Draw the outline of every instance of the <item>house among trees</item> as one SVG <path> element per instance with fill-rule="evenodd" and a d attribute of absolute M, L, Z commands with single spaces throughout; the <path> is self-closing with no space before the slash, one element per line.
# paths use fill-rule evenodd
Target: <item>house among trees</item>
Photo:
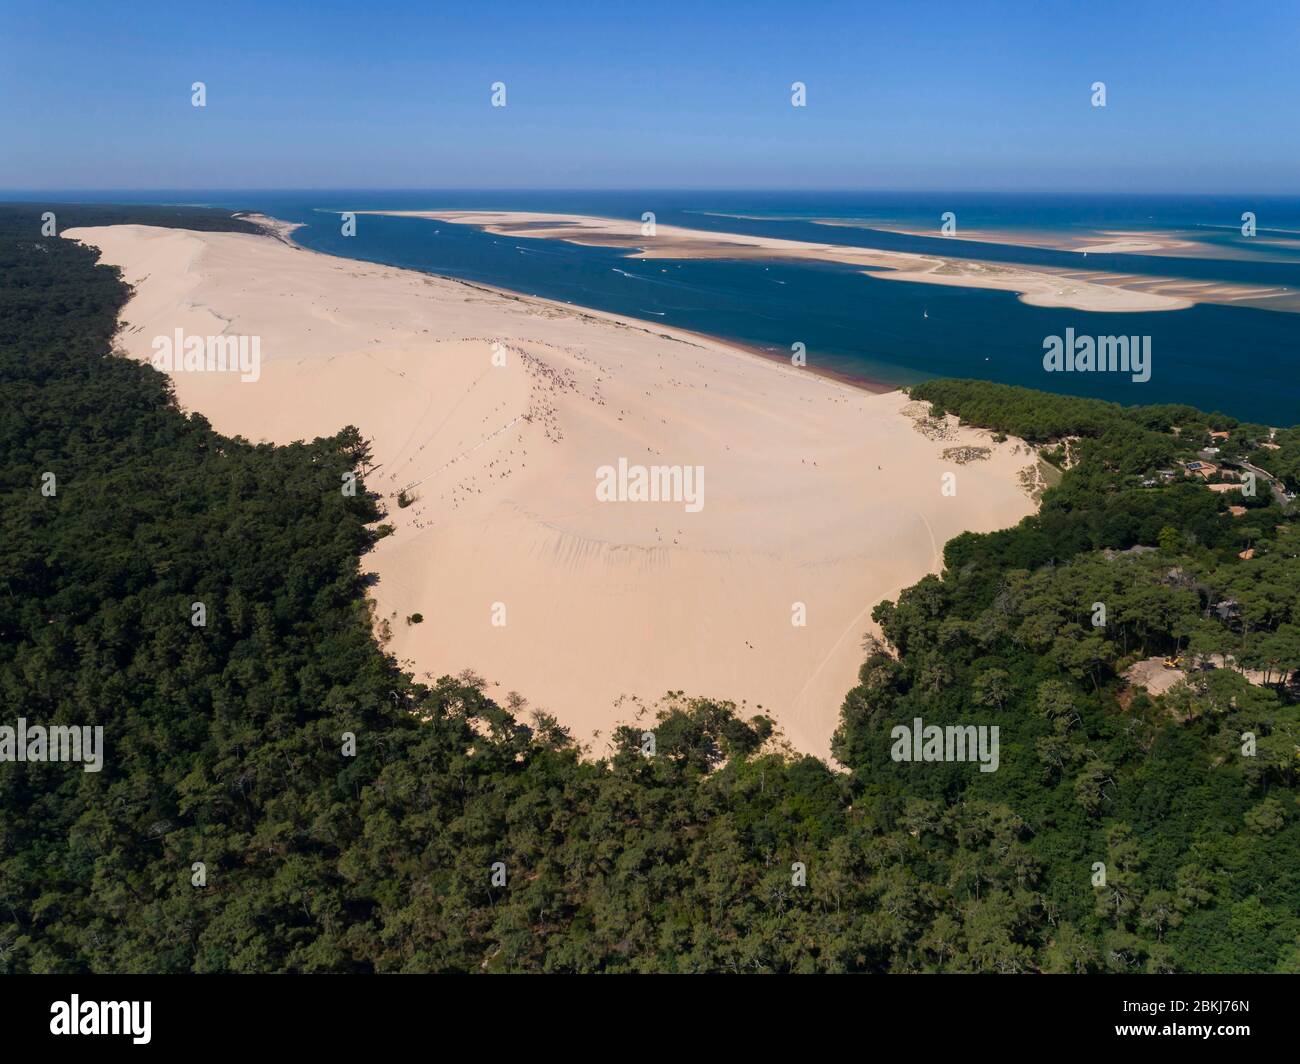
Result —
<path fill-rule="evenodd" d="M 1235 598 L 1226 598 L 1214 604 L 1211 608 L 1213 613 L 1222 621 L 1231 621 L 1240 617 L 1241 611 L 1240 606 Z"/>

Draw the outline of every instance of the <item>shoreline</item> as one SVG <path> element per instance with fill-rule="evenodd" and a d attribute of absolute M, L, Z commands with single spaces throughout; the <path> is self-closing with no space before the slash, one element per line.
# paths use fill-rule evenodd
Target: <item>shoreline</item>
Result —
<path fill-rule="evenodd" d="M 653 321 L 629 315 L 618 314 L 576 303 L 567 303 L 534 294 L 477 281 L 473 281 L 420 268 L 377 263 L 309 248 L 293 240 L 293 232 L 303 227 L 303 223 L 291 223 L 260 213 L 235 215 L 264 228 L 268 235 L 297 250 L 341 260 L 387 266 L 393 269 L 407 270 L 503 297 L 543 303 L 559 309 L 570 310 L 617 322 L 626 327 L 635 327 L 634 323 L 642 323 L 649 333 L 675 338 L 688 337 L 714 344 L 721 344 L 763 360 L 792 370 L 796 369 L 874 394 L 903 391 L 906 387 L 811 364 L 796 368 L 786 358 L 746 341 L 671 325 L 658 325 L 658 333 Z"/>

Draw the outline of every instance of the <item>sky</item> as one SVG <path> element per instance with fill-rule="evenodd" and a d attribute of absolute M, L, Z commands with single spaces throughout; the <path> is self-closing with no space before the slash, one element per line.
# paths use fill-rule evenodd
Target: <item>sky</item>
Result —
<path fill-rule="evenodd" d="M 491 0 L 296 4 L 0 0 L 0 190 L 411 188 L 954 189 L 1290 193 L 1300 190 L 1300 1 L 1058 2 L 787 2 Z M 806 107 L 791 106 L 792 83 L 806 84 Z M 195 81 L 206 83 L 206 107 L 190 103 Z M 490 103 L 495 81 L 506 86 L 506 107 Z M 1091 105 L 1096 81 L 1106 85 L 1106 107 Z"/>

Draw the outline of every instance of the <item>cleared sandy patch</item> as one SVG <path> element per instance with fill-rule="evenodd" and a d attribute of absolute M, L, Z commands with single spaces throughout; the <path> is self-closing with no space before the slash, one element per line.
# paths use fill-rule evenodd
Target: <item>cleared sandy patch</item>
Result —
<path fill-rule="evenodd" d="M 1188 675 L 1182 668 L 1164 666 L 1164 658 L 1157 656 L 1137 661 L 1123 673 L 1124 678 L 1131 684 L 1143 687 L 1152 695 L 1161 695 L 1166 693 L 1178 683 L 1187 680 Z"/>
<path fill-rule="evenodd" d="M 263 364 L 256 384 L 230 374 L 172 373 L 180 404 L 203 413 L 222 432 L 281 443 L 357 426 L 372 440 L 377 467 L 366 483 L 386 496 L 395 530 L 364 562 L 376 574 L 377 617 L 392 627 L 391 649 L 420 675 L 474 670 L 491 680 L 496 698 L 516 690 L 602 752 L 610 729 L 670 690 L 729 699 L 772 715 L 797 749 L 825 755 L 844 694 L 854 685 L 873 605 L 938 567 L 943 542 L 965 529 L 988 530 L 1012 525 L 1034 508 L 1017 476 L 1034 458 L 1022 444 L 951 426 L 945 439 L 918 434 L 900 393 L 872 394 L 696 336 L 417 273 L 308 252 L 270 237 L 119 226 L 66 232 L 99 248 L 137 290 L 123 311 L 121 345 L 131 357 L 149 359 L 153 338 L 175 332 L 260 336 Z M 596 470 L 619 461 L 704 468 L 703 508 L 692 514 L 683 502 L 599 502 Z M 989 448 L 988 458 L 958 466 L 942 452 L 962 444 Z M 942 493 L 944 473 L 955 473 L 956 495 Z M 417 500 L 404 509 L 395 500 L 404 488 Z"/>

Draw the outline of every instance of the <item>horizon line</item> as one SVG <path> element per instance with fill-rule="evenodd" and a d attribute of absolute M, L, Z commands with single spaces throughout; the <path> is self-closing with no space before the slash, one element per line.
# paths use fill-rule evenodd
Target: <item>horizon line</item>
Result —
<path fill-rule="evenodd" d="M 113 195 L 117 194 L 276 193 L 347 193 L 364 192 L 400 193 L 493 193 L 516 192 L 573 193 L 764 193 L 807 195 L 920 194 L 946 194 L 1100 196 L 1116 198 L 1138 198 L 1144 196 L 1222 197 L 1233 196 L 1271 197 L 1300 199 L 1300 192 L 1247 190 L 1170 190 L 1110 191 L 1094 189 L 1051 187 L 1006 188 L 993 186 L 945 187 L 828 187 L 728 186 L 450 186 L 160 186 L 156 187 L 136 186 L 93 188 L 0 188 L 0 197 L 17 194 L 46 196 L 76 194 Z"/>

